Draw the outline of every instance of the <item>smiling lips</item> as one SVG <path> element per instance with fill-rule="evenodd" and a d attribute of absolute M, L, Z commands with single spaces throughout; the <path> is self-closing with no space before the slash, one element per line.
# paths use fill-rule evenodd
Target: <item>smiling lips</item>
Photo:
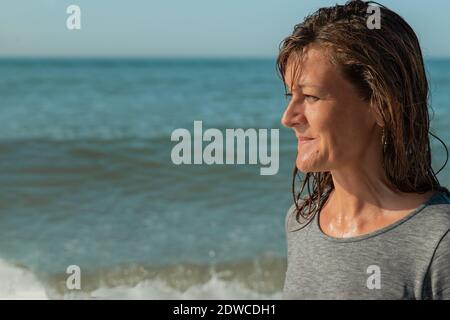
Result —
<path fill-rule="evenodd" d="M 298 137 L 298 144 L 301 145 L 309 142 L 313 140 L 314 140 L 314 138 L 302 137 Z"/>

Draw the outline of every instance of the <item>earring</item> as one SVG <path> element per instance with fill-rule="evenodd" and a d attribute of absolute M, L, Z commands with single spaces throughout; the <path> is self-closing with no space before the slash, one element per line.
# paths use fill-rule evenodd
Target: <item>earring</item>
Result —
<path fill-rule="evenodd" d="M 385 129 L 383 126 L 382 131 L 382 139 L 381 139 L 383 147 L 383 150 L 386 151 L 387 141 L 386 137 L 385 136 Z"/>

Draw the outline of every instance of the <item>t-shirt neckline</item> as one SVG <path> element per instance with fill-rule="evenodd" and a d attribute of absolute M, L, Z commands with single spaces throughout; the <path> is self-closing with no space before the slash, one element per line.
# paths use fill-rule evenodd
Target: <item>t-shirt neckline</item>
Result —
<path fill-rule="evenodd" d="M 317 232 L 321 238 L 325 239 L 329 241 L 340 242 L 354 242 L 364 240 L 382 234 L 395 228 L 412 218 L 435 200 L 435 198 L 441 195 L 441 191 L 436 191 L 428 200 L 409 213 L 405 216 L 398 220 L 386 226 L 371 232 L 356 236 L 352 237 L 339 238 L 325 234 L 322 230 L 320 226 L 320 215 L 318 211 L 314 218 L 314 222 L 315 232 Z"/>

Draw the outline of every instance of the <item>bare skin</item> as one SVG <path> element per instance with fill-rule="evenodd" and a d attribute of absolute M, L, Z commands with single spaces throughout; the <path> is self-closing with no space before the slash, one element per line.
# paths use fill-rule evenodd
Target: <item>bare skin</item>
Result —
<path fill-rule="evenodd" d="M 340 238 L 354 237 L 372 232 L 398 221 L 429 199 L 433 195 L 431 191 L 424 194 L 398 192 L 387 180 L 382 165 L 382 150 L 381 135 L 383 124 L 379 117 L 371 110 L 369 102 L 363 101 L 352 84 L 343 77 L 337 67 L 331 63 L 325 50 L 316 45 L 306 47 L 304 57 L 300 60 L 294 57 L 289 60 L 285 76 L 286 85 L 293 95 L 282 117 L 282 124 L 293 129 L 296 137 L 307 137 L 313 140 L 298 143 L 296 166 L 301 172 L 330 172 L 335 187 L 321 211 L 319 225 L 323 232 L 330 236 Z"/>

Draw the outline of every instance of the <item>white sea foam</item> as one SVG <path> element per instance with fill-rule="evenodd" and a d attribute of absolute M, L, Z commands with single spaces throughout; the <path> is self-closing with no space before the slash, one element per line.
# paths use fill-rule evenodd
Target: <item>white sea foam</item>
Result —
<path fill-rule="evenodd" d="M 33 273 L 25 269 L 0 260 L 0 299 L 16 300 L 17 299 L 31 299 L 36 300 L 47 299 L 47 296 L 45 288 L 37 279 Z"/>
<path fill-rule="evenodd" d="M 25 268 L 0 260 L 0 299 L 34 299 L 100 299 L 104 300 L 115 299 L 131 300 L 146 299 L 173 299 L 178 300 L 191 299 L 195 300 L 222 299 L 248 299 L 253 300 L 276 299 L 281 299 L 281 292 L 269 293 L 262 293 L 251 289 L 242 283 L 236 280 L 225 280 L 214 274 L 205 282 L 192 285 L 185 290 L 171 287 L 167 282 L 157 278 L 153 279 L 140 281 L 137 285 L 133 286 L 122 285 L 113 287 L 102 286 L 90 292 L 79 290 L 67 291 L 63 294 L 58 294 L 56 290 L 40 282 L 34 274 Z"/>
<path fill-rule="evenodd" d="M 159 279 L 142 281 L 137 285 L 133 287 L 125 287 L 125 286 L 110 288 L 99 288 L 91 293 L 91 298 L 104 299 L 192 299 L 194 300 L 199 299 L 203 300 L 214 299 L 248 299 L 252 300 L 269 299 L 281 299 L 281 292 L 277 292 L 270 294 L 259 293 L 248 288 L 244 285 L 236 281 L 226 281 L 214 275 L 207 282 L 194 285 L 183 291 L 171 287 Z"/>

